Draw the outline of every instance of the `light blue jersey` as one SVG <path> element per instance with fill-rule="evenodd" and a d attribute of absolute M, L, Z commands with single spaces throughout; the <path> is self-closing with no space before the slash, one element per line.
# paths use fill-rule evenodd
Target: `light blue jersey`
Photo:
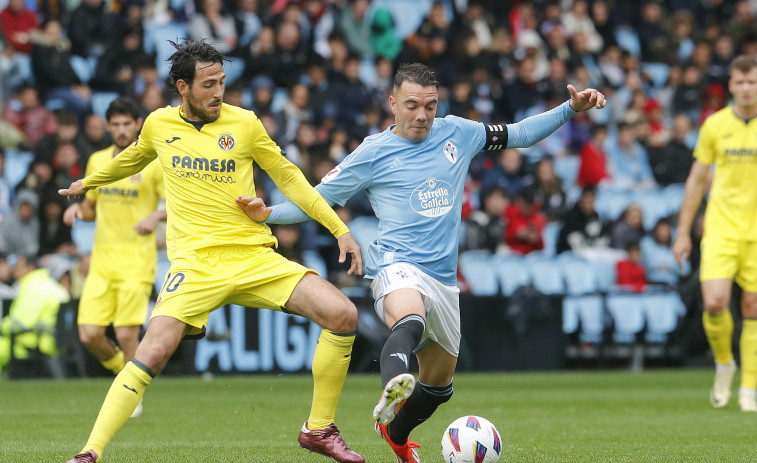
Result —
<path fill-rule="evenodd" d="M 368 137 L 340 164 L 324 177 L 316 189 L 328 203 L 343 205 L 357 192 L 365 190 L 379 222 L 378 238 L 368 250 L 362 250 L 366 277 L 373 278 L 380 268 L 396 262 L 404 262 L 415 266 L 445 285 L 454 286 L 457 281 L 458 238 L 461 219 L 463 189 L 471 159 L 484 147 L 486 139 L 485 124 L 454 116 L 435 119 L 428 136 L 421 142 L 414 142 L 398 136 L 389 129 Z M 553 110 L 515 124 L 507 125 L 508 138 L 507 147 L 529 146 L 549 134 L 575 114 L 566 103 Z M 307 216 L 290 201 L 274 207 L 266 223 L 290 223 L 308 220 Z"/>

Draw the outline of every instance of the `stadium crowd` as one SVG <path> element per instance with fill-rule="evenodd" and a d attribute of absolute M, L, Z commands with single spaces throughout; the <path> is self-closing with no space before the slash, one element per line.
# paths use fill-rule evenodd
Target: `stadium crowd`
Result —
<path fill-rule="evenodd" d="M 586 256 L 607 255 L 617 264 L 617 283 L 641 291 L 648 283 L 676 287 L 696 271 L 698 246 L 694 246 L 691 269 L 678 270 L 669 247 L 699 125 L 705 118 L 728 103 L 728 64 L 739 53 L 757 56 L 757 2 L 749 0 L 667 0 L 638 2 L 629 0 L 197 0 L 0 0 L 0 107 L 0 254 L 0 295 L 8 299 L 14 294 L 12 266 L 19 256 L 35 258 L 77 298 L 87 269 L 87 246 L 76 242 L 61 218 L 67 203 L 56 192 L 83 175 L 89 155 L 112 144 L 103 119 L 105 107 L 119 94 L 135 97 L 145 114 L 178 100 L 165 81 L 169 38 L 209 39 L 232 60 L 226 64 L 227 102 L 254 110 L 271 136 L 314 185 L 367 136 L 383 130 L 394 120 L 386 103 L 397 64 L 418 61 L 435 68 L 441 81 L 438 117 L 453 114 L 484 122 L 515 122 L 568 100 L 566 84 L 597 88 L 607 96 L 607 109 L 582 113 L 531 149 L 480 153 L 472 164 L 466 186 L 460 251 L 487 250 L 496 253 L 557 255 L 568 251 Z M 283 255 L 301 261 L 306 251 L 315 251 L 330 279 L 343 287 L 361 283 L 351 280 L 327 231 L 313 223 L 273 226 Z M 345 223 L 374 215 L 366 196 L 358 196 L 338 211 Z M 281 201 L 281 194 L 262 170 L 256 178 L 257 194 L 271 205 Z M 701 235 L 701 222 L 694 230 L 695 240 Z"/>

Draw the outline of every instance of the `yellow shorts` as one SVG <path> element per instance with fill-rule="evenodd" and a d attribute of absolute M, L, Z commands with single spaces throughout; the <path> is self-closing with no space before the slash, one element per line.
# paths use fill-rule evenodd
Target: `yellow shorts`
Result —
<path fill-rule="evenodd" d="M 210 312 L 227 304 L 236 304 L 247 307 L 281 310 L 304 275 L 315 272 L 278 254 L 269 246 L 223 246 L 200 249 L 173 259 L 151 317 L 168 316 L 179 320 L 193 327 L 187 337 L 194 338 L 203 337 Z"/>
<path fill-rule="evenodd" d="M 116 280 L 104 277 L 92 271 L 87 277 L 83 286 L 78 312 L 77 323 L 101 326 L 107 326 L 111 323 L 115 326 L 142 326 L 146 320 L 150 295 L 152 290 L 152 284 L 148 282 Z"/>
<path fill-rule="evenodd" d="M 700 277 L 701 281 L 720 279 L 726 279 L 735 280 L 744 291 L 751 292 L 757 292 L 757 242 L 753 241 L 735 240 L 726 238 L 704 236 L 701 243 L 701 254 Z"/>

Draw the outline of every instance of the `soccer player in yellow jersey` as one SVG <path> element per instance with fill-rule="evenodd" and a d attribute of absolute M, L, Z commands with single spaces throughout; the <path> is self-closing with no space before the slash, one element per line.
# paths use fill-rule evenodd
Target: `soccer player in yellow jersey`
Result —
<path fill-rule="evenodd" d="M 156 270 L 156 246 L 154 232 L 158 222 L 166 218 L 166 212 L 158 209 L 159 199 L 165 197 L 162 171 L 157 162 L 152 162 L 142 172 L 112 184 L 87 191 L 85 199 L 68 207 L 64 214 L 64 222 L 71 226 L 76 219 L 91 220 L 98 219 L 89 273 L 84 285 L 78 313 L 79 336 L 82 344 L 107 368 L 117 375 L 134 356 L 139 342 L 139 330 L 146 320 L 148 305 Z M 114 145 L 92 154 L 88 161 L 86 175 L 92 174 L 108 164 L 111 159 L 135 142 L 142 123 L 139 105 L 132 98 L 120 97 L 112 102 L 106 112 L 107 127 L 113 138 Z M 105 336 L 106 326 L 113 324 L 117 345 Z M 142 407 L 140 402 L 132 416 L 140 416 Z"/>
<path fill-rule="evenodd" d="M 132 361 L 118 374 L 107 395 L 86 445 L 70 462 L 85 463 L 95 462 L 138 404 L 148 383 L 162 370 L 182 339 L 203 336 L 210 311 L 229 303 L 283 311 L 308 317 L 323 328 L 313 360 L 314 393 L 310 415 L 297 439 L 302 447 L 342 462 L 365 462 L 362 456 L 347 447 L 333 421 L 348 367 L 357 324 L 357 309 L 345 295 L 310 269 L 285 259 L 274 251 L 276 241 L 267 225 L 251 221 L 234 201 L 254 190 L 253 161 L 266 171 L 285 195 L 322 224 L 338 239 L 342 263 L 350 253 L 352 258 L 349 273 L 362 274 L 361 250 L 343 222 L 270 138 L 253 112 L 222 103 L 225 77 L 223 62 L 226 58 L 208 43 L 187 41 L 175 45 L 169 78 L 182 100 L 181 106 L 160 108 L 147 117 L 137 142 L 112 159 L 108 165 L 58 193 L 75 198 L 86 191 L 135 174 L 155 159 L 163 169 L 166 194 L 168 255 L 171 265 L 147 329 Z"/>
<path fill-rule="evenodd" d="M 733 104 L 708 117 L 702 125 L 694 154 L 695 160 L 688 177 L 680 213 L 678 234 L 673 244 L 673 252 L 678 263 L 690 253 L 692 245 L 690 237 L 691 226 L 706 189 L 711 168 L 714 163 L 714 173 L 706 211 L 701 249 L 700 279 L 704 305 L 703 323 L 705 332 L 715 358 L 716 372 L 710 400 L 715 409 L 725 407 L 730 399 L 732 382 L 736 369 L 732 351 L 733 320 L 729 307 L 734 278 L 743 290 L 741 309 L 744 320 L 740 342 L 741 364 L 741 386 L 739 390 L 739 405 L 742 411 L 757 412 L 757 254 L 757 59 L 739 55 L 730 65 L 729 89 L 733 97 Z"/>

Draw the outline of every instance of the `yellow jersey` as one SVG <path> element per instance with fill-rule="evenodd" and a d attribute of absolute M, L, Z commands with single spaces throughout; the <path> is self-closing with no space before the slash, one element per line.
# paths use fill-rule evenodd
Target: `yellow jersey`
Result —
<path fill-rule="evenodd" d="M 157 162 L 153 162 L 140 172 L 109 185 L 92 189 L 86 192 L 86 198 L 96 202 L 96 227 L 94 244 L 91 259 L 90 270 L 104 277 L 135 281 L 153 282 L 156 269 L 156 242 L 154 233 L 147 235 L 141 235 L 132 228 L 157 209 L 159 199 L 165 197 L 163 175 Z M 113 159 L 114 146 L 105 149 L 92 154 L 88 161 L 86 171 L 87 175 L 98 171 Z"/>
<path fill-rule="evenodd" d="M 715 163 L 714 174 L 705 216 L 705 235 L 715 236 L 738 240 L 757 241 L 757 118 L 746 121 L 738 117 L 734 112 L 731 105 L 708 117 L 702 125 L 693 155 L 699 162 L 709 165 Z"/>
<path fill-rule="evenodd" d="M 349 230 L 328 204 L 309 184 L 300 170 L 282 155 L 281 150 L 265 131 L 261 122 L 252 111 L 223 103 L 218 120 L 210 123 L 189 121 L 183 115 L 180 107 L 167 107 L 156 110 L 147 117 L 137 142 L 118 155 L 103 169 L 86 177 L 83 182 L 85 189 L 107 184 L 138 171 L 157 157 L 163 170 L 166 192 L 168 257 L 185 254 L 201 248 L 231 245 L 262 245 L 273 246 L 278 243 L 267 225 L 250 220 L 235 202 L 237 196 L 254 196 L 253 161 L 268 173 L 282 192 L 309 215 L 324 225 L 337 238 Z"/>

